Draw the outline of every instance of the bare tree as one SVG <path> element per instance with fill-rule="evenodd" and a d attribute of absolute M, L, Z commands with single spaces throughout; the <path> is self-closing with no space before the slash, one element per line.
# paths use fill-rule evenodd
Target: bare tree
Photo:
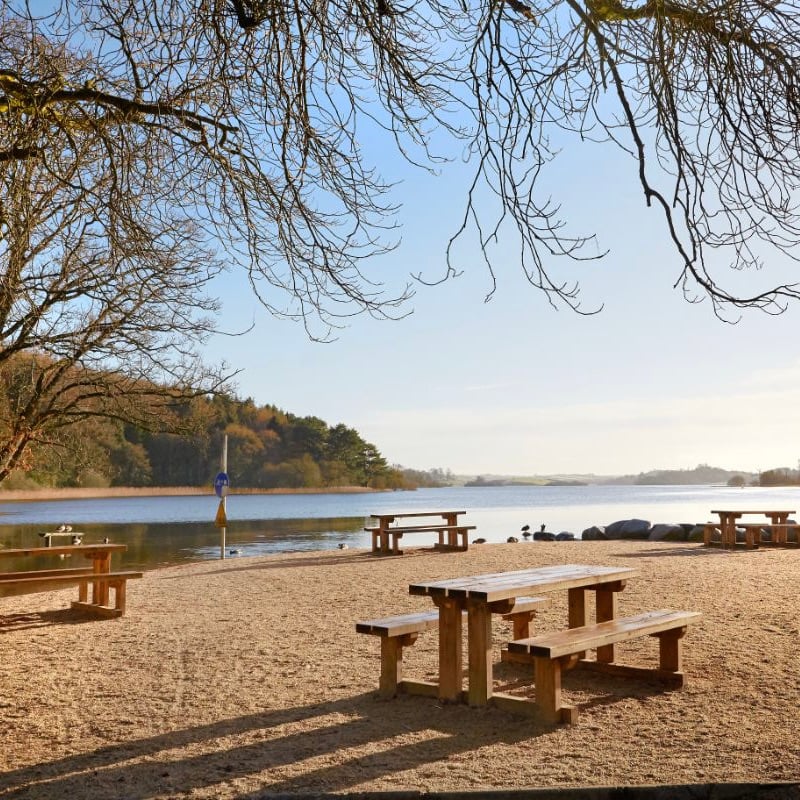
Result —
<path fill-rule="evenodd" d="M 334 324 L 337 317 L 364 310 L 378 315 L 399 313 L 408 290 L 388 298 L 363 270 L 364 262 L 393 247 L 393 211 L 387 186 L 363 159 L 362 136 L 378 129 L 409 159 L 431 167 L 437 160 L 428 148 L 432 131 L 467 140 L 476 173 L 455 238 L 476 236 L 493 277 L 496 239 L 515 233 L 525 275 L 552 299 L 579 308 L 577 285 L 557 277 L 556 257 L 599 258 L 591 237 L 568 234 L 557 203 L 537 193 L 544 173 L 568 134 L 615 143 L 631 156 L 631 179 L 638 180 L 646 204 L 659 210 L 674 247 L 677 281 L 697 297 L 708 295 L 719 312 L 729 305 L 779 311 L 798 294 L 797 286 L 778 283 L 746 297 L 731 291 L 716 262 L 739 268 L 760 266 L 762 254 L 778 252 L 793 259 L 798 227 L 794 193 L 798 178 L 797 3 L 771 0 L 701 0 L 692 2 L 599 0 L 424 2 L 403 5 L 392 0 L 89 0 L 59 0 L 52 14 L 36 17 L 26 0 L 2 0 L 4 30 L 14 21 L 26 40 L 6 49 L 0 81 L 6 108 L 0 160 L 39 158 L 46 146 L 35 127 L 92 125 L 112 149 L 128 137 L 142 138 L 153 172 L 180 191 L 181 203 L 197 209 L 225 247 L 229 259 L 248 271 L 255 292 L 270 310 Z M 79 41 L 84 57 L 70 68 L 30 58 L 43 44 L 67 47 Z M 6 125 L 24 115 L 29 121 L 23 135 L 15 135 Z M 451 246 L 448 275 L 461 268 Z M 274 288 L 288 292 L 288 306 L 281 305 Z"/>
<path fill-rule="evenodd" d="M 553 302 L 581 310 L 577 285 L 560 277 L 558 256 L 576 260 L 599 258 L 593 235 L 570 234 L 557 203 L 542 188 L 555 157 L 569 158 L 569 144 L 593 138 L 630 155 L 631 179 L 661 218 L 674 247 L 677 281 L 692 299 L 708 296 L 721 316 L 731 307 L 757 307 L 776 314 L 799 294 L 797 285 L 777 280 L 750 294 L 737 294 L 719 267 L 757 268 L 766 253 L 796 259 L 799 111 L 797 73 L 800 38 L 797 3 L 772 0 L 641 0 L 598 0 L 417 2 L 394 0 L 56 0 L 46 6 L 24 0 L 0 0 L 0 164 L 5 192 L 0 201 L 3 284 L 2 348 L 14 352 L 10 330 L 44 331 L 97 297 L 73 292 L 57 311 L 39 287 L 22 289 L 17 274 L 33 229 L 24 228 L 26 201 L 39 213 L 40 251 L 25 263 L 70 276 L 78 269 L 145 272 L 172 300 L 160 303 L 151 295 L 135 306 L 170 310 L 151 331 L 164 361 L 184 332 L 200 333 L 188 303 L 173 304 L 190 286 L 194 269 L 202 282 L 216 266 L 198 251 L 219 249 L 227 266 L 246 270 L 255 293 L 271 312 L 300 317 L 320 339 L 339 318 L 363 311 L 379 316 L 402 315 L 410 288 L 387 294 L 375 273 L 378 257 L 397 244 L 390 185 L 369 165 L 363 144 L 377 133 L 408 160 L 430 169 L 438 165 L 436 144 L 449 137 L 464 144 L 475 173 L 448 255 L 447 276 L 459 271 L 458 242 L 476 240 L 494 279 L 498 240 L 515 235 L 525 276 Z M 142 357 L 143 345 L 133 336 L 117 353 L 117 364 Z M 63 223 L 50 222 L 44 211 L 49 201 Z M 16 325 L 20 303 L 35 315 Z M 56 335 L 41 351 L 58 354 Z M 11 200 L 13 190 L 24 184 L 28 192 Z"/>
<path fill-rule="evenodd" d="M 64 431 L 90 417 L 107 417 L 156 429 L 180 427 L 177 413 L 191 397 L 218 389 L 225 381 L 221 371 L 204 367 L 194 351 L 212 329 L 216 303 L 204 295 L 205 286 L 223 268 L 205 244 L 208 237 L 181 207 L 164 194 L 164 186 L 151 179 L 148 163 L 140 155 L 149 142 L 128 132 L 108 149 L 102 120 L 86 118 L 78 109 L 68 109 L 55 124 L 37 112 L 12 115 L 8 124 L 21 147 L 41 150 L 36 158 L 9 159 L 0 169 L 0 395 L 0 481 L 24 461 L 32 446 L 65 442 Z M 43 71 L 70 64 L 54 50 L 40 52 Z M 7 27 L 1 50 L 13 37 Z"/>

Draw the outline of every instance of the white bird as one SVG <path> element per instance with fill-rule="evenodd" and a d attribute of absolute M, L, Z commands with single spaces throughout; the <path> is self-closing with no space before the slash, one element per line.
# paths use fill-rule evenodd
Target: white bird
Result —
<path fill-rule="evenodd" d="M 61 524 L 57 529 L 56 528 L 57 532 L 64 532 L 67 530 L 67 526 L 65 524 Z"/>
<path fill-rule="evenodd" d="M 66 525 L 64 529 L 65 532 L 70 532 L 73 530 L 71 525 Z"/>
<path fill-rule="evenodd" d="M 346 543 L 342 542 L 338 544 L 338 548 L 342 550 L 347 549 L 348 549 L 348 545 Z"/>

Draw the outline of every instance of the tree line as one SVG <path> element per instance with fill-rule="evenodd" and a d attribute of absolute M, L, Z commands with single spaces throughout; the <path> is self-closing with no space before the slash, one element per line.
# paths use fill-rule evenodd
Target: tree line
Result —
<path fill-rule="evenodd" d="M 453 479 L 448 470 L 436 469 L 425 471 L 389 465 L 377 447 L 363 438 L 358 431 L 341 423 L 332 426 L 316 416 L 299 416 L 270 405 L 258 405 L 251 399 L 241 400 L 227 394 L 195 398 L 176 408 L 173 430 L 149 430 L 120 420 L 90 416 L 69 427 L 58 440 L 43 439 L 32 446 L 26 460 L 2 483 L 5 490 L 43 487 L 186 486 L 210 485 L 219 469 L 224 437 L 227 436 L 228 472 L 233 488 L 275 489 L 280 488 L 324 488 L 355 486 L 382 489 L 411 489 L 423 486 L 441 486 Z"/>

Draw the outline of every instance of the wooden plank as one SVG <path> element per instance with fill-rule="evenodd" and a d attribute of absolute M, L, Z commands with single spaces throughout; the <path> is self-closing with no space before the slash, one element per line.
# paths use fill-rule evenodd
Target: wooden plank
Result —
<path fill-rule="evenodd" d="M 90 555 L 96 553 L 108 553 L 127 550 L 127 545 L 123 544 L 97 543 L 99 544 L 63 545 L 48 547 L 18 548 L 10 548 L 0 549 L 0 557 L 21 557 L 51 555 L 69 555 L 73 554 Z"/>
<path fill-rule="evenodd" d="M 783 515 L 796 514 L 795 510 L 770 511 L 764 510 L 740 510 L 737 509 L 733 510 L 729 510 L 725 511 L 713 510 L 709 513 L 721 515 L 729 515 L 733 514 L 740 515 L 752 515 L 756 514 L 771 515 Z"/>
<path fill-rule="evenodd" d="M 438 697 L 439 691 L 439 684 L 435 682 L 431 682 L 419 680 L 414 680 L 404 679 L 398 683 L 398 693 L 431 697 Z"/>
<path fill-rule="evenodd" d="M 383 529 L 387 532 L 393 534 L 400 534 L 422 532 L 458 532 L 462 531 L 475 530 L 477 526 L 473 525 L 422 525 L 418 526 L 393 526 Z"/>
<path fill-rule="evenodd" d="M 503 578 L 494 578 L 488 581 L 472 583 L 461 588 L 457 587 L 448 589 L 448 596 L 480 600 L 484 602 L 491 602 L 508 598 L 521 593 L 541 591 L 555 591 L 572 588 L 592 586 L 604 583 L 627 579 L 636 575 L 637 571 L 631 568 L 603 567 L 572 565 L 565 565 L 508 573 Z"/>
<path fill-rule="evenodd" d="M 86 574 L 93 575 L 91 566 L 85 567 L 71 568 L 58 568 L 46 570 L 30 570 L 0 573 L 0 581 L 18 579 L 23 577 L 28 578 L 45 577 L 72 574 L 77 575 Z"/>
<path fill-rule="evenodd" d="M 370 517 L 377 519 L 397 519 L 402 518 L 425 517 L 437 516 L 441 517 L 465 515 L 467 512 L 462 510 L 460 511 L 441 511 L 419 512 L 407 512 L 387 514 L 371 514 Z"/>
<path fill-rule="evenodd" d="M 613 663 L 602 663 L 591 660 L 580 660 L 577 665 L 578 668 L 619 677 L 656 681 L 671 688 L 682 688 L 685 684 L 685 674 L 680 671 L 664 671 L 659 669 L 631 666 Z"/>
<path fill-rule="evenodd" d="M 626 579 L 638 574 L 637 569 L 629 568 L 568 564 L 522 570 L 503 572 L 411 584 L 408 591 L 414 595 L 469 597 L 489 602 L 505 599 L 530 591 L 542 590 L 549 591 L 589 586 L 593 584 Z"/>
<path fill-rule="evenodd" d="M 78 601 L 71 602 L 71 608 L 99 618 L 118 618 L 124 615 L 124 609 L 107 607 L 93 603 Z"/>
<path fill-rule="evenodd" d="M 438 626 L 439 612 L 435 610 L 357 622 L 356 627 L 356 632 L 386 637 L 394 637 L 432 629 Z"/>
<path fill-rule="evenodd" d="M 552 633 L 529 639 L 509 643 L 509 651 L 514 652 L 527 652 L 535 656 L 553 659 L 579 652 L 585 649 L 594 649 L 613 643 L 618 643 L 646 635 L 652 635 L 697 621 L 702 615 L 698 612 L 663 610 L 657 610 L 638 615 Z"/>
<path fill-rule="evenodd" d="M 21 577 L 0 581 L 0 597 L 6 597 L 50 591 L 55 591 L 72 585 L 92 583 L 93 585 L 112 582 L 119 578 L 139 578 L 143 577 L 143 572 L 89 573 L 84 572 L 76 573 L 71 573 L 64 575 L 53 575 L 41 577 Z M 25 576 L 24 572 L 19 575 Z"/>

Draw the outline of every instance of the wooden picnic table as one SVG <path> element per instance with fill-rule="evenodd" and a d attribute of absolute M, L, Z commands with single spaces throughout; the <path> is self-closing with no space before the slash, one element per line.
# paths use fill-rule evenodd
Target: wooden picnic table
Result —
<path fill-rule="evenodd" d="M 624 589 L 626 580 L 637 575 L 637 570 L 630 568 L 568 564 L 506 572 L 414 583 L 409 586 L 410 594 L 430 597 L 439 610 L 439 672 L 438 695 L 442 701 L 467 700 L 470 705 L 480 706 L 499 701 L 508 706 L 521 700 L 493 694 L 491 613 L 505 613 L 513 608 L 514 599 L 526 594 L 568 590 L 568 627 L 574 628 L 586 625 L 586 591 L 596 591 L 596 622 L 615 620 L 617 594 Z M 466 697 L 462 691 L 462 613 L 467 611 L 468 654 L 468 688 Z M 598 661 L 614 661 L 614 644 L 597 648 Z"/>
<path fill-rule="evenodd" d="M 427 532 L 439 532 L 439 541 L 436 549 L 449 550 L 468 550 L 466 534 L 468 530 L 473 530 L 475 526 L 469 526 L 458 523 L 458 517 L 467 513 L 463 511 L 430 511 L 400 512 L 385 514 L 371 514 L 372 518 L 377 520 L 378 525 L 364 529 L 372 534 L 372 553 L 400 555 L 399 540 L 404 533 Z M 441 523 L 433 522 L 424 524 L 404 525 L 393 525 L 397 520 L 414 518 L 424 519 L 431 518 L 442 519 Z M 462 543 L 457 542 L 459 537 L 463 539 Z M 447 542 L 443 541 L 446 535 Z"/>
<path fill-rule="evenodd" d="M 721 546 L 734 548 L 736 544 L 736 523 L 743 515 L 761 515 L 770 519 L 772 525 L 786 525 L 789 516 L 795 514 L 795 510 L 713 510 L 709 513 L 719 515 L 720 523 Z M 766 528 L 771 523 L 765 523 Z"/>
<path fill-rule="evenodd" d="M 111 572 L 111 557 L 113 553 L 125 551 L 128 547 L 124 544 L 99 543 L 22 548 L 0 549 L 0 557 L 8 559 L 54 557 L 66 558 L 78 554 L 92 563 L 86 566 L 37 569 L 25 569 L 0 572 L 0 597 L 54 590 L 71 585 L 78 585 L 79 593 L 78 600 L 71 606 L 102 616 L 121 616 L 125 609 L 125 584 L 128 579 L 142 577 L 142 572 Z M 108 608 L 110 587 L 115 588 L 116 602 L 114 609 Z M 91 582 L 92 588 L 91 602 L 88 596 L 88 586 Z"/>

